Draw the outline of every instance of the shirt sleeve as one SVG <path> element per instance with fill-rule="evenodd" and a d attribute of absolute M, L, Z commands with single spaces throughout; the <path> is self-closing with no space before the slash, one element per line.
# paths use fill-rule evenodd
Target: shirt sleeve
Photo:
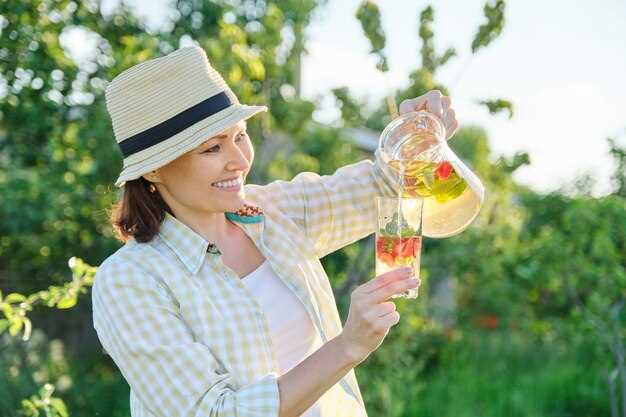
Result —
<path fill-rule="evenodd" d="M 101 343 L 113 360 L 136 395 L 155 416 L 170 417 L 276 417 L 279 413 L 279 393 L 276 373 L 270 373 L 247 385 L 237 386 L 229 373 L 220 371 L 219 363 L 208 347 L 195 341 L 185 322 L 179 316 L 177 303 L 163 285 L 137 266 L 109 264 L 104 263 L 98 270 L 92 290 L 93 324 Z"/>
<path fill-rule="evenodd" d="M 303 230 L 304 235 L 313 243 L 315 253 L 320 258 L 362 238 L 369 235 L 375 231 L 377 219 L 375 197 L 379 195 L 384 196 L 397 196 L 397 176 L 381 161 L 378 150 L 375 155 L 375 161 L 365 160 L 341 167 L 331 175 L 321 175 L 311 172 L 303 172 L 295 176 L 291 181 L 277 180 L 263 187 L 272 202 Z"/>

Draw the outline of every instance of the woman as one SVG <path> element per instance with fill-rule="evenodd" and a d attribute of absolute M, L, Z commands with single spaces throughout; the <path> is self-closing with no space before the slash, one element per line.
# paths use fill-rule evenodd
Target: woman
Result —
<path fill-rule="evenodd" d="M 129 383 L 132 416 L 217 416 L 222 417 L 367 416 L 353 369 L 379 346 L 390 328 L 400 320 L 390 296 L 418 286 L 409 269 L 393 271 L 370 280 L 353 291 L 347 320 L 343 330 L 329 281 L 318 259 L 373 232 L 376 216 L 372 198 L 378 194 L 394 195 L 393 178 L 379 163 L 366 160 L 343 167 L 327 177 L 305 171 L 290 181 L 277 181 L 265 186 L 244 184 L 255 154 L 246 131 L 246 119 L 267 107 L 241 105 L 219 74 L 211 67 L 202 48 L 188 47 L 130 68 L 116 77 L 106 89 L 106 102 L 117 141 L 124 156 L 124 167 L 115 185 L 124 187 L 124 194 L 112 213 L 113 225 L 125 245 L 105 260 L 97 271 L 92 293 L 94 327 L 102 344 Z M 402 103 L 400 113 L 425 107 L 445 120 L 451 136 L 457 126 L 449 99 L 436 92 Z"/>

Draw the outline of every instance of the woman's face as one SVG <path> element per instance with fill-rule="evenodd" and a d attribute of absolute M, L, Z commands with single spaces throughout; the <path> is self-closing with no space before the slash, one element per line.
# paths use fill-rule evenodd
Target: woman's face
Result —
<path fill-rule="evenodd" d="M 165 201 L 175 213 L 180 210 L 189 211 L 218 212 L 235 211 L 243 205 L 245 197 L 243 184 L 250 169 L 254 156 L 254 151 L 249 137 L 246 131 L 246 121 L 241 121 L 235 125 L 210 138 L 199 146 L 157 170 L 158 180 L 154 182 Z"/>

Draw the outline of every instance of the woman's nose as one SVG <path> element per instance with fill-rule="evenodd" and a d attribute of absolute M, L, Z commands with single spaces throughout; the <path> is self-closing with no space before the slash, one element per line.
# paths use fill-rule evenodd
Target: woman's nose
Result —
<path fill-rule="evenodd" d="M 227 168 L 231 170 L 245 170 L 249 167 L 249 163 L 248 159 L 240 147 L 235 144 L 231 144 L 228 154 L 228 159 Z"/>

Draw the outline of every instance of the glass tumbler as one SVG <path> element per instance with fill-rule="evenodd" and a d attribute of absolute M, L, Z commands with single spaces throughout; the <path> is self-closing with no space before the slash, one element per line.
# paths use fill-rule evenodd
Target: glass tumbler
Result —
<path fill-rule="evenodd" d="M 376 233 L 376 276 L 398 268 L 408 266 L 412 267 L 414 276 L 419 278 L 420 268 L 420 258 L 422 242 L 421 229 L 422 209 L 424 200 L 420 198 L 402 198 L 377 196 L 376 201 L 377 206 L 378 226 Z M 395 294 L 390 298 L 416 298 L 418 294 L 418 288 L 412 288 L 401 294 Z"/>

